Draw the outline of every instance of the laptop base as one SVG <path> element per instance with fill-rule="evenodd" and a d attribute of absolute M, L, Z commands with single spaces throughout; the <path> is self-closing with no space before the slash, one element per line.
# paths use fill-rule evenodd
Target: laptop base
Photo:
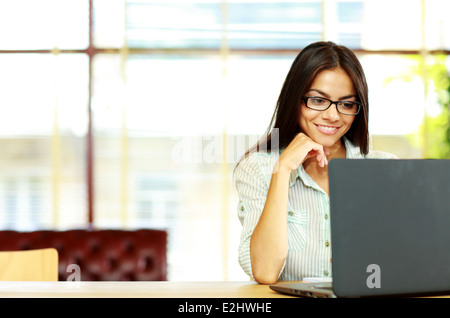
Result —
<path fill-rule="evenodd" d="M 331 282 L 318 283 L 284 282 L 280 282 L 269 286 L 269 288 L 277 292 L 298 296 L 317 298 L 337 298 L 333 291 Z"/>

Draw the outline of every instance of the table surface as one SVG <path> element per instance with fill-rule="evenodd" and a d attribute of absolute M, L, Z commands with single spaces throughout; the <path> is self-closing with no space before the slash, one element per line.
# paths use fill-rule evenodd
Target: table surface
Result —
<path fill-rule="evenodd" d="M 51 282 L 0 281 L 0 298 L 221 298 L 225 299 L 230 298 L 299 298 L 296 296 L 292 296 L 278 293 L 270 289 L 268 285 L 261 285 L 251 281 L 239 282 L 220 281 L 218 282 L 173 282 L 169 281 L 161 282 L 90 282 L 86 281 L 76 282 L 69 282 L 63 281 Z M 450 295 L 434 296 L 439 297 L 450 298 Z"/>
<path fill-rule="evenodd" d="M 289 298 L 296 297 L 278 293 L 273 291 L 266 285 L 261 285 L 251 281 L 241 282 L 132 282 L 89 282 L 85 281 L 77 282 L 12 282 L 4 281 L 0 283 L 0 298 L 66 298 L 129 298 L 237 298 Z"/>

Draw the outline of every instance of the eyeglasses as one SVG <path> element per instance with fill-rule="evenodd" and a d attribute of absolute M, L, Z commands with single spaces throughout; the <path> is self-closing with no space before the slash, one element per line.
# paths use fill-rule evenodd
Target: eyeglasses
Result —
<path fill-rule="evenodd" d="M 361 108 L 362 104 L 358 102 L 354 101 L 333 101 L 329 99 L 321 97 L 311 96 L 303 96 L 303 100 L 306 106 L 307 107 L 314 110 L 323 111 L 327 110 L 332 104 L 335 104 L 338 112 L 345 115 L 351 115 L 353 116 L 358 114 Z"/>

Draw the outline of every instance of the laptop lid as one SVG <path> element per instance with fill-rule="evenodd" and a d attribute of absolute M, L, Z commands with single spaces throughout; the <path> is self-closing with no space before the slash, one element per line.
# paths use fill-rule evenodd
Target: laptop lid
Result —
<path fill-rule="evenodd" d="M 329 165 L 330 211 L 332 250 L 333 289 L 337 297 L 357 297 L 366 296 L 432 294 L 450 292 L 450 160 L 433 160 L 333 159 Z"/>

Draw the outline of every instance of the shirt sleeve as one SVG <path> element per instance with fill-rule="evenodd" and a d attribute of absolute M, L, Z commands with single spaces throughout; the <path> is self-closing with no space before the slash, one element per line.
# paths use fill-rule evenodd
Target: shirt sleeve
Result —
<path fill-rule="evenodd" d="M 239 198 L 237 214 L 242 226 L 239 248 L 239 262 L 243 270 L 253 279 L 252 269 L 250 257 L 250 240 L 253 232 L 257 224 L 264 207 L 268 191 L 268 182 L 263 170 L 269 170 L 266 160 L 261 161 L 258 154 L 254 153 L 249 156 L 240 162 L 236 168 L 234 174 L 234 182 Z"/>

